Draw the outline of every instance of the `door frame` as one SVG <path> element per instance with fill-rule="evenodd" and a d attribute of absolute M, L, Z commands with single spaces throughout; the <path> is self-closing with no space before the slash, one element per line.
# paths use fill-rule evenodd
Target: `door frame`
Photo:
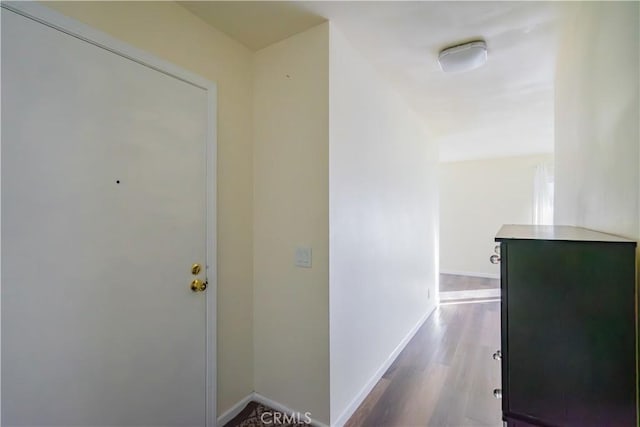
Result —
<path fill-rule="evenodd" d="M 217 344 L 216 340 L 217 321 L 216 305 L 217 297 L 217 206 L 216 202 L 217 194 L 217 85 L 213 82 L 135 47 L 121 41 L 89 26 L 53 10 L 38 2 L 1 2 L 1 9 L 6 9 L 89 43 L 147 67 L 200 88 L 207 92 L 207 104 L 208 108 L 207 121 L 206 160 L 205 184 L 206 188 L 206 276 L 208 283 L 206 297 L 206 426 L 213 427 L 217 425 Z"/>

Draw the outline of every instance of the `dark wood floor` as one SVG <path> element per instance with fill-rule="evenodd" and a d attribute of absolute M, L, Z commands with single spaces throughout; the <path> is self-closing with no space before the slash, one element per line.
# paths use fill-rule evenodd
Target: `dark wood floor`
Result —
<path fill-rule="evenodd" d="M 495 279 L 447 274 L 440 274 L 440 292 L 459 291 L 483 289 L 491 289 L 500 287 L 499 280 Z"/>
<path fill-rule="evenodd" d="M 347 423 L 346 427 L 365 426 L 404 427 L 417 426 L 450 427 L 502 426 L 500 402 L 493 397 L 492 390 L 500 386 L 500 364 L 492 359 L 492 354 L 499 348 L 500 336 L 500 308 L 498 302 L 440 306 L 427 320 Z"/>

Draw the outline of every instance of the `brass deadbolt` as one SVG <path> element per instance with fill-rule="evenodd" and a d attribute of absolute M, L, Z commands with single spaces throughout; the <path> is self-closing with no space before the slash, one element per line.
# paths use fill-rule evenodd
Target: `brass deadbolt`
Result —
<path fill-rule="evenodd" d="M 191 270 L 192 275 L 196 275 L 200 273 L 201 271 L 201 265 L 196 263 L 192 265 Z"/>

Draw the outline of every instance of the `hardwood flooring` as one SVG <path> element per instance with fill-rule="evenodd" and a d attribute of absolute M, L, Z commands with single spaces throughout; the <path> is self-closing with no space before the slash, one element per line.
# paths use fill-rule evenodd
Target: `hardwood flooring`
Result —
<path fill-rule="evenodd" d="M 492 289 L 501 287 L 498 279 L 494 279 L 448 274 L 440 274 L 440 292 L 459 291 L 482 289 Z"/>
<path fill-rule="evenodd" d="M 500 302 L 489 302 L 440 306 L 427 320 L 394 362 L 347 423 L 346 427 L 369 426 L 400 427 L 422 426 L 439 427 L 467 427 L 502 426 L 501 415 L 501 401 L 493 397 L 493 388 L 500 388 L 500 363 L 492 359 L 492 355 L 500 346 Z"/>

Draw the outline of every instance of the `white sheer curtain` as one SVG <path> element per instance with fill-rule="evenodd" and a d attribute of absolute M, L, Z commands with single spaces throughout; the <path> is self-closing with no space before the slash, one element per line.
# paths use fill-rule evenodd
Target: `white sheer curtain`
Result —
<path fill-rule="evenodd" d="M 534 177 L 533 224 L 540 225 L 553 225 L 554 198 L 554 184 L 553 165 L 548 163 L 542 163 L 536 167 Z"/>

